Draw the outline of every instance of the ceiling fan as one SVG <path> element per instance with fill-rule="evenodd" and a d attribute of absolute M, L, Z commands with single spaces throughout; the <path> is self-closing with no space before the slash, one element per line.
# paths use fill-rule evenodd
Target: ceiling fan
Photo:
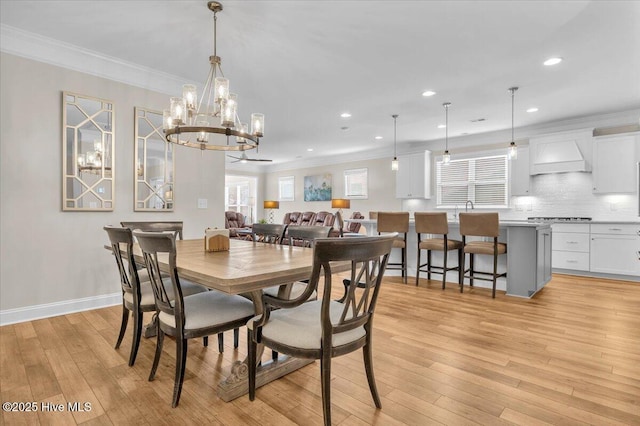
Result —
<path fill-rule="evenodd" d="M 243 151 L 240 157 L 229 155 L 227 156 L 236 160 L 231 162 L 231 163 L 235 163 L 240 162 L 240 163 L 253 162 L 271 162 L 274 160 L 269 159 L 249 158 L 244 151 Z"/>

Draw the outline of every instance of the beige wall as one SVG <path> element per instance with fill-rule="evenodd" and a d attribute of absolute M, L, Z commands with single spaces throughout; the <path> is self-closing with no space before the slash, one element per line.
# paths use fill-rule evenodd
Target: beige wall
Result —
<path fill-rule="evenodd" d="M 1 192 L 0 197 L 0 308 L 5 322 L 9 311 L 46 304 L 60 304 L 85 298 L 89 308 L 92 300 L 119 293 L 119 281 L 114 260 L 103 247 L 108 240 L 102 226 L 126 220 L 183 220 L 185 224 L 185 238 L 201 237 L 206 226 L 224 227 L 224 154 L 181 147 L 176 148 L 175 212 L 169 213 L 133 213 L 134 106 L 162 109 L 168 104 L 168 96 L 116 82 L 2 53 L 0 61 L 1 122 L 0 127 Z M 113 100 L 115 107 L 115 189 L 115 208 L 113 212 L 61 212 L 61 115 L 62 90 Z M 208 209 L 197 209 L 197 198 L 208 198 Z M 80 306 L 72 303 L 68 308 L 74 309 Z"/>
<path fill-rule="evenodd" d="M 265 199 L 278 200 L 278 178 L 285 176 L 295 176 L 295 201 L 287 202 L 280 202 L 280 209 L 274 212 L 274 222 L 281 223 L 285 213 L 292 211 L 325 211 L 334 212 L 329 201 L 304 202 L 303 189 L 305 176 L 328 174 L 332 174 L 332 198 L 344 198 L 344 171 L 348 169 L 363 168 L 368 168 L 368 188 L 369 198 L 365 200 L 351 200 L 351 209 L 343 210 L 343 217 L 349 217 L 353 211 L 359 211 L 367 217 L 369 211 L 401 211 L 401 200 L 395 198 L 395 175 L 390 166 L 391 158 L 357 161 L 345 163 L 275 172 L 267 174 L 265 180 Z"/>

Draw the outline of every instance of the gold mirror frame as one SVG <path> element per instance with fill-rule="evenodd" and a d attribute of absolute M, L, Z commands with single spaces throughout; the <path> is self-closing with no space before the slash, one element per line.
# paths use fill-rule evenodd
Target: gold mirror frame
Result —
<path fill-rule="evenodd" d="M 113 101 L 66 92 L 62 93 L 62 136 L 63 140 L 62 206 L 62 211 L 113 211 L 115 194 L 115 125 L 115 113 Z"/>
<path fill-rule="evenodd" d="M 173 211 L 174 205 L 175 147 L 166 141 L 163 131 L 163 116 L 162 112 L 139 107 L 135 107 L 134 111 L 135 119 L 135 125 L 134 134 L 135 138 L 134 165 L 134 211 L 145 211 L 166 212 Z"/>

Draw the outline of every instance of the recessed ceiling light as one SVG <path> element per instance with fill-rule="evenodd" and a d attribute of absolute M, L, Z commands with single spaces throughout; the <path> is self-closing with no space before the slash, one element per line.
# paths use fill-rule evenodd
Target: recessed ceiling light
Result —
<path fill-rule="evenodd" d="M 311 152 L 315 150 L 312 148 L 307 148 L 307 152 Z"/>
<path fill-rule="evenodd" d="M 383 139 L 383 137 L 381 136 L 375 136 L 374 139 L 379 140 Z"/>
<path fill-rule="evenodd" d="M 440 124 L 436 127 L 440 129 L 446 128 L 446 125 L 444 124 Z"/>
<path fill-rule="evenodd" d="M 340 115 L 343 118 L 349 118 L 353 115 L 349 114 L 351 113 L 345 112 Z"/>
<path fill-rule="evenodd" d="M 345 131 L 349 129 L 350 128 L 346 126 L 342 126 L 344 127 L 341 127 L 341 130 Z"/>
<path fill-rule="evenodd" d="M 422 96 L 427 97 L 428 97 L 432 96 L 436 94 L 436 92 L 429 90 L 422 92 Z"/>
<path fill-rule="evenodd" d="M 559 57 L 553 57 L 548 59 L 542 63 L 546 66 L 551 66 L 559 64 L 561 61 L 562 63 L 563 58 Z"/>
<path fill-rule="evenodd" d="M 525 111 L 529 113 L 537 112 L 538 110 L 538 108 L 537 107 L 533 107 L 528 109 Z"/>

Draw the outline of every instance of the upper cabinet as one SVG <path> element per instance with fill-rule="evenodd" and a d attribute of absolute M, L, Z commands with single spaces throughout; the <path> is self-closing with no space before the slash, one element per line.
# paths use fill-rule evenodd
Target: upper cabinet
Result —
<path fill-rule="evenodd" d="M 637 133 L 633 134 L 624 134 L 598 137 L 594 138 L 593 149 L 593 193 L 632 193 L 637 191 L 637 164 L 640 153 L 640 134 Z"/>
<path fill-rule="evenodd" d="M 418 198 L 427 199 L 431 198 L 431 151 L 425 151 L 418 153 L 398 156 L 398 161 L 399 165 L 396 174 L 396 198 Z"/>
<path fill-rule="evenodd" d="M 561 132 L 545 135 L 538 136 L 530 138 L 530 175 L 553 173 L 578 172 L 590 172 L 592 163 L 592 139 L 593 129 L 582 129 L 573 131 Z"/>
<path fill-rule="evenodd" d="M 518 154 L 517 159 L 511 160 L 511 196 L 526 196 L 530 195 L 530 173 L 529 169 L 530 165 L 529 151 L 529 147 L 525 146 L 521 147 L 518 147 Z"/>

